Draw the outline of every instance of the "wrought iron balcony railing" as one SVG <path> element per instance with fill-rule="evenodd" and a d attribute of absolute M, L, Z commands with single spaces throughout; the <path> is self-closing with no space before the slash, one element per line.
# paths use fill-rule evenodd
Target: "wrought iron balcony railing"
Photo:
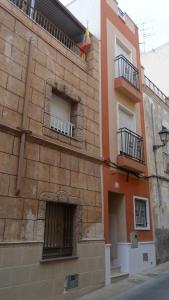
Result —
<path fill-rule="evenodd" d="M 139 90 L 140 89 L 139 74 L 138 69 L 126 58 L 122 55 L 120 55 L 116 57 L 115 62 L 115 78 L 122 77 L 126 80 L 134 87 Z"/>
<path fill-rule="evenodd" d="M 32 1 L 18 0 L 9 0 L 13 3 L 19 8 L 28 16 L 39 25 L 44 29 L 47 31 L 60 42 L 67 48 L 75 53 L 79 56 L 81 54 L 79 46 L 68 36 L 59 28 L 49 20 L 39 11 L 35 8 L 30 5 L 30 2 Z M 33 0 L 32 4 L 34 2 Z"/>
<path fill-rule="evenodd" d="M 132 131 L 126 128 L 120 128 L 117 133 L 118 135 L 119 151 L 121 156 L 122 155 L 128 157 L 141 163 L 144 163 L 144 145 L 143 138 L 139 135 Z"/>

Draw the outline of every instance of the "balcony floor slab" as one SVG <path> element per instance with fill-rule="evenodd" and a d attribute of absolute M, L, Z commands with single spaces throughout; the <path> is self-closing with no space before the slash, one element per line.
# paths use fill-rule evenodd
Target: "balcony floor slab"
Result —
<path fill-rule="evenodd" d="M 119 78 L 115 78 L 114 85 L 115 88 L 117 92 L 121 93 L 126 96 L 130 99 L 135 103 L 138 103 L 142 101 L 142 93 L 128 82 L 125 78 L 121 77 L 117 77 Z"/>
<path fill-rule="evenodd" d="M 126 156 L 120 155 L 118 155 L 117 158 L 117 164 L 118 166 L 123 168 L 127 170 L 135 172 L 139 174 L 143 173 L 144 174 L 146 170 L 145 164 L 139 162 L 133 159 Z"/>

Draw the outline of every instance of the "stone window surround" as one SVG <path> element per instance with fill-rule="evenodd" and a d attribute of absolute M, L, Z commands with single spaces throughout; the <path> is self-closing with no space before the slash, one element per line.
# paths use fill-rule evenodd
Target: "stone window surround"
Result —
<path fill-rule="evenodd" d="M 84 115 L 82 101 L 80 97 L 72 91 L 74 90 L 65 84 L 65 83 L 46 81 L 45 96 L 44 118 L 43 134 L 48 136 L 54 139 L 57 139 L 59 134 L 60 135 L 64 136 L 65 140 L 64 141 L 69 143 L 73 139 L 76 143 L 77 141 L 78 146 L 82 147 L 83 142 L 84 138 L 84 124 L 83 126 L 84 119 Z M 68 136 L 61 134 L 63 133 L 56 132 L 50 128 L 50 100 L 52 96 L 52 94 L 55 94 L 64 99 L 71 102 L 72 105 L 71 120 L 75 125 L 75 127 L 73 137 Z"/>
<path fill-rule="evenodd" d="M 82 215 L 79 203 L 79 199 L 75 197 L 70 196 L 67 192 L 63 191 L 59 191 L 55 193 L 47 192 L 45 192 L 41 194 L 39 200 L 45 202 L 45 206 L 44 215 L 40 218 L 44 220 L 45 223 L 45 218 L 46 202 L 50 202 L 61 203 L 71 204 L 76 205 L 76 209 L 74 219 L 74 229 L 73 248 L 73 252 L 72 256 L 68 257 L 61 257 L 49 259 L 43 259 L 43 258 L 40 260 L 43 264 L 43 262 L 54 261 L 77 259 L 77 244 L 79 240 L 80 242 L 82 235 L 81 231 L 82 225 L 81 227 L 82 221 Z"/>

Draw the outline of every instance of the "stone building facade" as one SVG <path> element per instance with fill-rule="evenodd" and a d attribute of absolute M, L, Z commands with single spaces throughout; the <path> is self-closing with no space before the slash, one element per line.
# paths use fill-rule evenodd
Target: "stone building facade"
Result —
<path fill-rule="evenodd" d="M 169 259 L 169 191 L 169 143 L 165 146 L 160 148 L 153 151 L 153 145 L 161 145 L 159 133 L 162 129 L 163 126 L 169 130 L 169 108 L 168 99 L 162 91 L 151 81 L 145 76 L 144 85 L 144 100 L 145 122 L 146 129 L 147 149 L 150 190 L 152 207 L 152 211 L 154 226 L 154 231 L 156 243 L 156 255 L 158 263 L 163 262 Z"/>
<path fill-rule="evenodd" d="M 72 51 L 41 27 L 33 20 L 15 5 L 17 1 L 0 0 L 0 299 L 6 300 L 25 299 L 53 300 L 74 299 L 78 296 L 103 285 L 104 281 L 104 246 L 102 222 L 101 172 L 100 121 L 99 81 L 99 43 L 93 36 L 91 48 L 86 61 Z M 64 215 L 68 227 L 72 226 L 70 232 L 65 231 L 73 241 L 66 241 L 73 250 L 65 257 L 57 252 L 53 253 L 50 247 L 52 237 L 50 217 L 56 213 L 57 207 Z M 70 123 L 74 125 L 71 134 L 66 131 L 65 127 L 60 130 L 52 124 L 51 103 L 56 99 L 62 99 L 66 106 L 68 101 L 71 112 L 71 120 L 68 124 L 71 131 Z M 75 19 L 66 13 L 68 19 L 77 24 Z M 61 222 L 59 226 L 61 233 L 65 224 Z M 56 0 L 56 4 L 64 14 L 64 10 Z M 65 217 L 66 213 L 65 207 L 70 214 L 70 218 Z M 48 220 L 46 215 L 48 209 Z"/>

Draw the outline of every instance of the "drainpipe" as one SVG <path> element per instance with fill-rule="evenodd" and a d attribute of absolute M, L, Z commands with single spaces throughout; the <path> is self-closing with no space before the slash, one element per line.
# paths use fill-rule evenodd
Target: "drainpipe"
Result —
<path fill-rule="evenodd" d="M 20 192 L 21 188 L 21 182 L 23 175 L 24 160 L 25 144 L 26 138 L 26 134 L 29 134 L 30 132 L 28 129 L 28 120 L 27 116 L 28 112 L 28 107 L 30 96 L 31 79 L 32 61 L 33 48 L 32 45 L 32 41 L 30 38 L 29 44 L 29 48 L 27 66 L 27 72 L 25 88 L 24 104 L 23 108 L 22 123 L 21 128 L 19 128 L 21 132 L 21 137 L 19 153 L 19 157 L 17 175 L 16 190 L 16 194 L 17 196 Z"/>

